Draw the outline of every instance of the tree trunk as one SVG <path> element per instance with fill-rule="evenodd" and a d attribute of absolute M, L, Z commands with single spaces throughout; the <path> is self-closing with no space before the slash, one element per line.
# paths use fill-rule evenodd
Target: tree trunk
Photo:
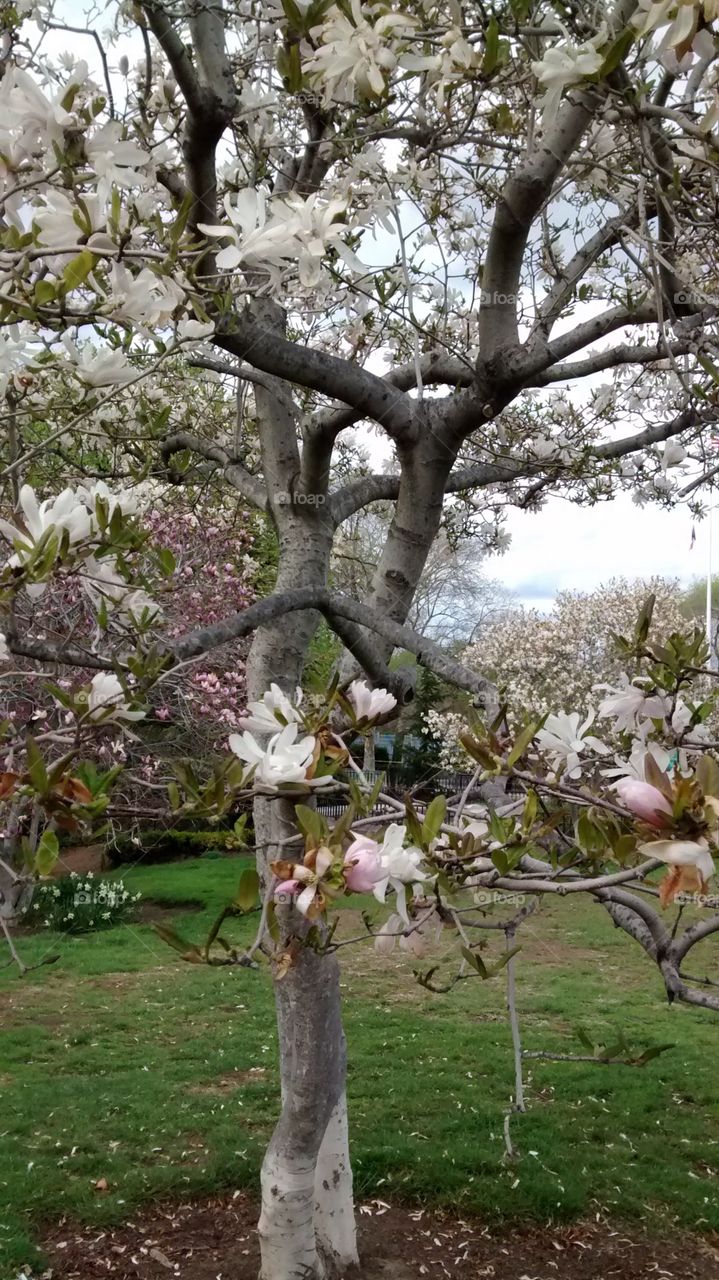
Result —
<path fill-rule="evenodd" d="M 262 1165 L 262 1208 L 259 1226 L 262 1259 L 261 1280 L 319 1280 L 343 1274 L 357 1259 L 345 1102 L 346 1049 L 341 1017 L 338 961 L 335 956 L 322 956 L 302 948 L 286 975 L 275 982 L 282 1093 L 282 1111 Z M 248 663 L 249 698 L 259 697 L 273 679 L 291 696 L 300 680 L 307 647 L 318 622 L 316 614 L 297 613 L 257 632 Z M 330 543 L 327 529 L 312 506 L 296 511 L 290 505 L 276 514 L 281 548 L 277 588 L 325 583 Z M 258 869 L 264 885 L 267 881 L 269 860 L 278 855 L 278 840 L 296 830 L 292 802 L 259 798 L 254 802 Z M 282 934 L 300 935 L 307 925 L 295 911 L 279 912 Z"/>
<path fill-rule="evenodd" d="M 364 772 L 375 770 L 375 734 L 372 729 L 364 738 L 363 769 Z"/>

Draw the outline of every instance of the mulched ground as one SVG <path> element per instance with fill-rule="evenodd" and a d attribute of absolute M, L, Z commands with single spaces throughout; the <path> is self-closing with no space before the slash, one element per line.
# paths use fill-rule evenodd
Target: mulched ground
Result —
<path fill-rule="evenodd" d="M 355 1280 L 407 1280 L 424 1276 L 431 1280 L 547 1280 L 719 1280 L 719 1238 L 712 1242 L 676 1233 L 664 1240 L 647 1236 L 640 1228 L 616 1229 L 602 1220 L 555 1228 L 526 1227 L 508 1230 L 433 1212 L 392 1207 L 376 1199 L 360 1207 L 359 1220 L 362 1267 Z M 256 1280 L 260 1263 L 256 1237 L 257 1203 L 238 1191 L 232 1196 L 211 1198 L 186 1204 L 160 1202 L 133 1216 L 132 1220 L 114 1229 L 80 1227 L 64 1220 L 46 1234 L 43 1244 L 52 1265 L 47 1280 L 170 1280 Z"/>

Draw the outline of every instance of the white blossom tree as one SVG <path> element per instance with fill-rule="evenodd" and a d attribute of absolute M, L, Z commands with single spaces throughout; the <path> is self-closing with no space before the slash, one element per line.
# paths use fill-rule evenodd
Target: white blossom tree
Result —
<path fill-rule="evenodd" d="M 110 405 L 112 449 L 99 468 L 103 480 L 144 475 L 148 449 L 157 475 L 224 485 L 268 516 L 280 543 L 277 581 L 270 599 L 173 642 L 173 656 L 186 662 L 257 627 L 247 678 L 256 702 L 272 685 L 293 692 L 321 612 L 368 675 L 403 699 L 408 691 L 386 668 L 393 647 L 402 646 L 482 701 L 489 687 L 404 624 L 439 525 L 482 521 L 485 545 L 501 545 L 506 505 L 537 509 L 549 492 L 591 503 L 628 488 L 639 502 L 692 501 L 712 470 L 707 439 L 717 419 L 717 230 L 714 215 L 718 119 L 716 0 L 621 0 L 607 12 L 513 0 L 488 12 L 471 4 L 386 6 L 253 0 L 108 5 L 103 28 L 88 26 L 71 1 L 19 0 L 0 16 L 0 387 L 6 399 L 5 504 L 22 508 L 4 529 L 13 551 L 5 571 L 4 654 L 128 671 L 127 642 L 106 629 L 91 648 L 18 629 L 11 602 L 19 589 L 39 588 L 58 564 L 93 576 L 93 562 L 132 576 L 122 501 L 72 488 L 38 507 L 23 485 L 40 453 L 79 436 L 106 446 Z M 283 1109 L 263 1164 L 263 1280 L 340 1274 L 356 1257 L 344 1093 L 345 1054 L 336 951 L 304 946 L 276 981 Z M 237 384 L 237 418 L 230 429 L 209 414 L 156 440 L 167 396 L 150 424 L 134 407 L 157 369 L 181 352 Z M 394 513 L 367 598 L 359 604 L 327 589 L 328 568 L 336 532 L 354 513 L 378 499 L 394 503 Z M 293 805 L 273 794 L 257 797 L 254 820 L 263 893 L 272 885 L 268 861 L 297 833 Z M 352 429 L 387 437 L 398 464 L 393 471 L 353 475 L 337 464 Z M 242 759 L 271 783 L 287 769 L 307 775 L 313 750 L 290 724 L 271 753 Z M 151 610 L 140 619 L 130 670 L 148 679 L 154 661 Z M 68 388 L 61 422 L 50 418 L 48 387 Z M 292 935 L 305 928 L 292 910 L 282 927 Z M 316 857 L 305 873 L 319 884 Z M 392 867 L 408 860 L 394 848 Z"/>
<path fill-rule="evenodd" d="M 659 578 L 644 580 L 614 579 L 591 592 L 559 591 L 548 614 L 522 607 L 507 610 L 484 628 L 478 641 L 465 647 L 457 655 L 465 666 L 489 675 L 510 704 L 538 714 L 581 708 L 589 710 L 603 702 L 606 687 L 620 683 L 625 664 L 613 638 L 631 630 L 644 601 L 651 593 L 654 598 L 653 635 L 660 644 L 685 625 L 684 601 L 678 582 Z M 442 745 L 442 760 L 454 766 L 468 763 L 459 738 L 466 725 L 461 705 L 447 709 L 431 708 L 425 718 L 429 731 Z"/>

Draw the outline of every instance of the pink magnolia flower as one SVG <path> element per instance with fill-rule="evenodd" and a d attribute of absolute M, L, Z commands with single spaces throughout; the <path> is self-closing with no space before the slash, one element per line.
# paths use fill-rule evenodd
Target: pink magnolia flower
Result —
<path fill-rule="evenodd" d="M 273 895 L 275 902 L 285 903 L 299 894 L 300 890 L 300 882 L 296 879 L 288 879 L 281 882 L 275 886 Z"/>
<path fill-rule="evenodd" d="M 360 893 L 369 893 L 373 891 L 376 884 L 382 877 L 383 873 L 378 843 L 367 836 L 356 836 L 346 853 L 344 861 L 345 871 L 345 883 L 350 891 Z"/>
<path fill-rule="evenodd" d="M 669 801 L 659 789 L 646 782 L 630 778 L 623 778 L 617 782 L 615 788 L 624 805 L 635 814 L 649 824 L 656 827 L 662 827 L 665 823 L 662 815 L 671 815 L 672 807 Z"/>

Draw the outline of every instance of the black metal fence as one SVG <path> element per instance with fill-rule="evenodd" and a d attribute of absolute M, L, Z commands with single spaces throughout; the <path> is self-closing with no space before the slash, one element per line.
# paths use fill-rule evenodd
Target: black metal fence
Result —
<path fill-rule="evenodd" d="M 412 798 L 413 805 L 418 814 L 422 815 L 431 799 L 440 793 L 448 797 L 461 795 L 471 783 L 473 775 L 465 772 L 437 771 L 424 778 L 408 781 L 402 770 L 390 766 L 385 770 L 363 770 L 363 776 L 371 788 L 380 778 L 384 779 L 382 790 L 387 795 L 401 801 L 408 795 Z M 346 807 L 347 802 L 344 797 L 333 795 L 324 796 L 318 795 L 318 810 L 327 817 L 339 817 Z M 388 803 L 386 799 L 380 798 L 373 807 L 372 816 L 397 812 L 398 821 L 402 819 L 402 811 Z M 338 776 L 344 783 L 357 775 L 343 770 Z"/>

